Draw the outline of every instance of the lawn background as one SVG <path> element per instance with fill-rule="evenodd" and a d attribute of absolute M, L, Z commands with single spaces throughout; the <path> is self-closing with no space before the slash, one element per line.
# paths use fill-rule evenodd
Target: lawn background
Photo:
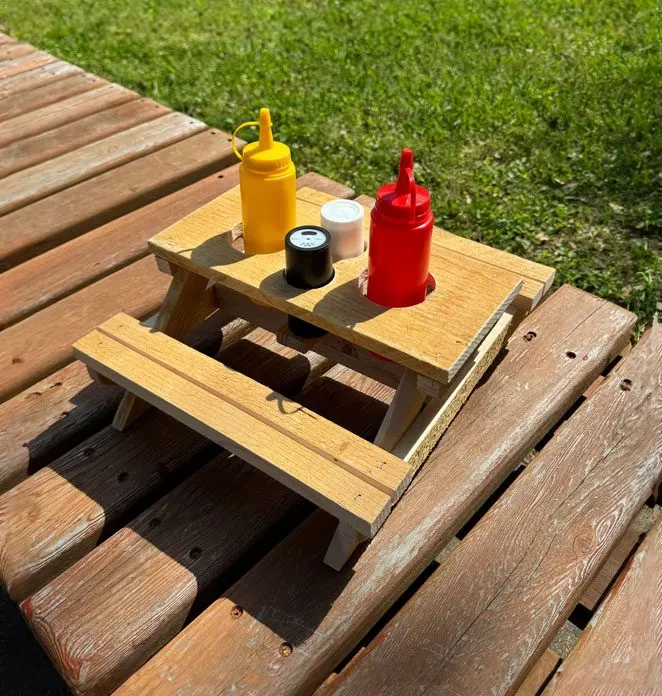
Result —
<path fill-rule="evenodd" d="M 568 282 L 628 307 L 649 323 L 662 298 L 662 11 L 658 0 L 446 0 L 442 2 L 254 0 L 205 1 L 193 0 L 0 0 L 0 29 L 67 60 L 225 130 L 256 116 L 260 106 L 270 106 L 277 137 L 290 145 L 300 173 L 312 169 L 369 194 L 393 178 L 401 146 L 415 149 L 417 181 L 431 189 L 437 223 L 453 231 L 558 268 L 558 283 Z"/>

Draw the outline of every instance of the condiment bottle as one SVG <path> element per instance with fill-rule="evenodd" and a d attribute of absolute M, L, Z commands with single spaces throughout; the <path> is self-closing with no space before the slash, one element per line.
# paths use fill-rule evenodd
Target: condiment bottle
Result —
<path fill-rule="evenodd" d="M 288 231 L 296 226 L 296 170 L 291 158 L 290 149 L 284 144 L 273 140 L 270 114 L 267 108 L 260 109 L 259 121 L 242 123 L 234 132 L 232 139 L 233 150 L 242 163 L 239 170 L 244 243 L 244 249 L 247 254 L 273 253 L 284 249 L 285 236 Z M 259 140 L 246 145 L 240 155 L 235 145 L 234 139 L 238 131 L 249 125 L 259 125 Z"/>
<path fill-rule="evenodd" d="M 411 149 L 403 148 L 401 155 L 397 182 L 387 184 L 379 189 L 371 216 L 367 293 L 367 297 L 375 303 L 389 307 L 404 307 L 414 305 L 424 301 L 427 291 L 431 240 L 434 218 L 430 208 L 430 196 L 426 188 L 416 185 L 413 170 L 413 153 Z"/>

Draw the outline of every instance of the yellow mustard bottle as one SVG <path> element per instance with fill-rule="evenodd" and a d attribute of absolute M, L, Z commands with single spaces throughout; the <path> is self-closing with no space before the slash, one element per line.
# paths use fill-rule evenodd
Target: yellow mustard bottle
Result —
<path fill-rule="evenodd" d="M 232 139 L 233 150 L 242 163 L 239 170 L 244 243 L 245 253 L 250 254 L 260 254 L 271 253 L 283 250 L 285 237 L 288 231 L 296 226 L 296 170 L 291 158 L 290 149 L 284 144 L 273 140 L 270 113 L 266 107 L 260 110 L 259 120 L 241 124 L 234 132 Z M 239 130 L 250 125 L 259 126 L 259 140 L 246 145 L 240 155 L 235 145 L 235 137 Z"/>

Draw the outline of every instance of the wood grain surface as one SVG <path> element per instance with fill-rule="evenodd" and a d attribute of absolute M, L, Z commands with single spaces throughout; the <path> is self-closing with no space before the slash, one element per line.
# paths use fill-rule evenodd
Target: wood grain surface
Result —
<path fill-rule="evenodd" d="M 3 108 L 8 110 L 12 117 L 25 112 L 21 110 L 20 104 L 25 97 L 28 101 L 32 98 L 27 92 L 72 76 L 84 74 L 81 69 L 63 61 L 52 60 L 52 61 L 26 72 L 15 74 L 11 77 L 5 76 L 0 82 L 0 97 Z M 1 109 L 0 114 L 5 112 Z M 12 113 L 13 109 L 18 110 Z M 21 93 L 21 97 L 16 96 Z"/>
<path fill-rule="evenodd" d="M 296 316 L 364 348 L 378 353 L 418 373 L 447 384 L 516 296 L 521 286 L 521 277 L 443 248 L 433 232 L 429 271 L 437 278 L 437 287 L 422 303 L 406 308 L 384 308 L 369 301 L 359 290 L 358 278 L 367 266 L 367 251 L 362 256 L 335 262 L 335 277 L 324 287 L 302 291 L 287 284 L 282 273 L 284 266 L 284 251 L 271 254 L 245 255 L 232 247 L 232 231 L 241 221 L 241 203 L 238 186 L 193 213 L 150 240 L 150 248 L 155 254 L 245 294 L 251 299 Z M 297 224 L 319 224 L 321 203 L 328 197 L 301 189 L 297 197 Z M 366 225 L 369 229 L 370 216 L 366 215 Z"/>
<path fill-rule="evenodd" d="M 596 610 L 606 592 L 621 570 L 627 563 L 630 556 L 655 522 L 662 514 L 659 506 L 651 507 L 645 505 L 634 519 L 619 542 L 609 555 L 593 580 L 585 590 L 580 601 L 582 605 L 592 611 Z"/>
<path fill-rule="evenodd" d="M 81 93 L 55 103 L 40 108 L 30 113 L 30 118 L 25 118 L 22 114 L 4 121 L 0 133 L 0 147 L 4 147 L 13 142 L 57 127 L 111 107 L 139 98 L 136 93 L 115 84 L 106 84 L 97 89 Z"/>
<path fill-rule="evenodd" d="M 146 240 L 173 222 L 236 184 L 238 180 L 238 164 L 223 171 L 223 179 L 215 174 L 114 220 L 11 269 L 0 275 L 0 329 L 7 327 L 46 306 L 148 254 Z"/>
<path fill-rule="evenodd" d="M 118 315 L 75 343 L 76 356 L 97 371 L 236 454 L 274 478 L 355 527 L 366 536 L 372 536 L 383 520 L 409 468 L 406 464 L 386 452 L 339 428 L 265 386 L 232 371 L 167 336 L 149 331 L 123 315 Z"/>
<path fill-rule="evenodd" d="M 206 130 L 205 124 L 184 114 L 170 113 L 132 127 L 35 165 L 4 178 L 0 187 L 0 213 L 7 213 L 66 188 L 179 141 Z M 156 104 L 152 109 L 164 109 Z"/>
<path fill-rule="evenodd" d="M 44 66 L 58 62 L 55 58 L 46 53 L 40 52 L 33 52 L 18 58 L 0 63 L 0 82 L 25 72 L 31 71 Z"/>
<path fill-rule="evenodd" d="M 33 53 L 38 50 L 29 44 L 22 42 L 11 42 L 13 43 L 0 45 L 0 63 L 13 60 Z"/>
<path fill-rule="evenodd" d="M 0 333 L 0 401 L 11 397 L 73 359 L 72 345 L 76 340 L 119 311 L 125 311 L 140 318 L 144 318 L 158 309 L 168 285 L 168 279 L 159 272 L 151 258 L 145 258 L 130 265 L 63 299 L 5 330 Z"/>
<path fill-rule="evenodd" d="M 120 688 L 119 694 L 166 693 L 249 689 L 253 694 L 307 694 L 322 683 L 328 675 L 438 553 L 476 509 L 602 371 L 628 339 L 636 317 L 624 310 L 568 286 L 561 288 L 520 326 L 508 343 L 508 351 L 486 382 L 476 389 L 374 540 L 340 573 L 325 567 L 322 560 L 334 528 L 332 519 L 316 512 L 213 604 Z M 233 620 L 229 612 L 236 603 L 244 609 L 240 621 Z M 581 359 L 569 360 L 564 353 L 573 349 Z M 282 655 L 283 642 L 293 647 Z"/>
<path fill-rule="evenodd" d="M 15 90 L 9 95 L 12 88 L 6 84 L 13 78 L 10 78 L 0 86 L 0 121 L 4 121 L 29 112 L 34 111 L 48 105 L 108 84 L 107 82 L 93 75 L 84 73 L 70 64 L 65 63 L 59 66 L 50 65 L 40 69 L 44 71 L 51 69 L 43 77 L 47 75 L 52 78 L 37 85 L 34 77 L 32 89 L 22 92 L 19 97 Z M 25 79 L 29 76 L 38 71 L 31 71 L 25 74 Z"/>
<path fill-rule="evenodd" d="M 219 131 L 209 130 L 182 141 L 71 187 L 3 217 L 0 227 L 0 270 L 4 270 L 57 245 L 118 217 L 236 162 L 229 143 L 229 136 Z"/>
<path fill-rule="evenodd" d="M 574 696 L 579 693 L 588 696 L 602 696 L 622 694 L 637 694 L 655 696 L 662 694 L 662 519 L 660 519 L 647 535 L 625 572 L 580 637 L 579 641 L 545 692 L 545 696 Z"/>
<path fill-rule="evenodd" d="M 0 493 L 10 488 L 110 423 L 121 396 L 121 390 L 101 386 L 92 382 L 84 365 L 77 360 L 0 405 L 0 421 L 4 426 L 0 433 Z M 248 329 L 244 321 L 222 330 L 232 319 L 227 312 L 219 311 L 193 330 L 185 340 L 207 354 L 216 354 L 220 345 L 241 336 Z"/>
<path fill-rule="evenodd" d="M 655 325 L 597 390 L 564 425 L 443 564 L 388 625 L 366 651 L 359 666 L 333 683 L 337 694 L 360 694 L 369 687 L 385 694 L 413 694 L 422 689 L 441 694 L 472 693 L 513 693 L 566 618 L 662 475 L 662 430 L 662 325 Z M 415 685 L 408 681 L 411 674 L 416 673 Z"/>
<path fill-rule="evenodd" d="M 147 121 L 151 121 L 168 113 L 170 109 L 147 99 L 138 99 L 113 108 L 107 109 L 79 120 L 16 142 L 0 149 L 0 177 L 5 177 L 16 172 L 57 157 L 93 142 L 98 141 Z M 80 76 L 82 82 L 88 85 L 87 89 L 99 84 L 90 81 L 84 76 Z M 52 162 L 49 165 L 56 174 L 58 163 Z M 66 80 L 51 86 L 65 86 L 71 80 Z M 99 172 L 90 170 L 90 177 Z M 42 90 L 36 90 L 30 93 L 35 94 Z M 85 153 L 80 153 L 82 160 Z"/>

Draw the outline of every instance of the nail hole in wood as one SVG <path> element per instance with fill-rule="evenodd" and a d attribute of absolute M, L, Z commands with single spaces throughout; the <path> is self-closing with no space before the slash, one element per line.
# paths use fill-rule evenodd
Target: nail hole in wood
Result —
<path fill-rule="evenodd" d="M 620 388 L 624 391 L 630 391 L 632 387 L 632 381 L 629 379 L 623 379 L 620 383 Z"/>
<path fill-rule="evenodd" d="M 129 477 L 129 473 L 125 471 L 126 472 L 120 472 L 117 477 L 117 482 L 122 482 L 126 481 Z"/>
<path fill-rule="evenodd" d="M 160 518 L 154 517 L 156 518 L 153 518 L 149 521 L 148 526 L 152 529 L 154 529 L 160 526 L 161 522 Z"/>
<path fill-rule="evenodd" d="M 94 454 L 95 450 L 94 447 L 88 447 L 83 451 L 83 455 L 86 457 L 90 457 Z"/>
<path fill-rule="evenodd" d="M 232 618 L 236 619 L 242 616 L 243 614 L 243 610 L 240 606 L 236 605 L 234 606 L 233 606 L 231 610 L 231 614 Z"/>
<path fill-rule="evenodd" d="M 532 341 L 533 339 L 537 337 L 537 333 L 533 331 L 528 331 L 523 337 L 524 340 L 528 342 Z"/>
<path fill-rule="evenodd" d="M 12 358 L 12 364 L 19 364 L 23 362 L 21 358 L 17 357 L 13 357 L 15 358 Z"/>
<path fill-rule="evenodd" d="M 189 556 L 192 560 L 196 560 L 200 558 L 202 554 L 202 549 L 199 547 L 195 547 L 190 550 L 189 555 Z"/>
<path fill-rule="evenodd" d="M 572 351 L 566 351 L 565 356 L 570 359 L 575 359 L 577 354 Z"/>

